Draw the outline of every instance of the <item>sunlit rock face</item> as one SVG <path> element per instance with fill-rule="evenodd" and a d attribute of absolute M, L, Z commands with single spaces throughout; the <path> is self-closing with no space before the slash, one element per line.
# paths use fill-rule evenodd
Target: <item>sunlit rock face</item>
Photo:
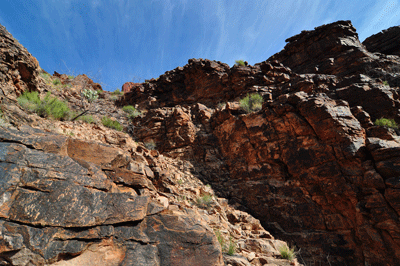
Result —
<path fill-rule="evenodd" d="M 220 62 L 203 59 L 190 59 L 186 65 L 167 72 L 156 79 L 129 87 L 121 98 L 114 102 L 106 92 L 102 93 L 98 103 L 101 115 L 108 115 L 121 122 L 130 135 L 105 128 L 100 125 L 66 121 L 50 121 L 21 111 L 11 99 L 30 86 L 42 87 L 35 83 L 35 66 L 27 67 L 32 74 L 24 79 L 24 71 L 17 73 L 28 87 L 19 86 L 2 67 L 3 110 L 14 126 L 0 131 L 0 204 L 0 252 L 4 262 L 19 265 L 18 260 L 35 261 L 36 265 L 100 265 L 153 265 L 287 265 L 291 262 L 280 259 L 279 246 L 288 244 L 302 249 L 297 261 L 309 265 L 396 265 L 400 258 L 400 206 L 399 202 L 400 146 L 398 130 L 374 125 L 374 120 L 384 117 L 400 122 L 398 87 L 400 80 L 396 71 L 400 62 L 384 44 L 379 52 L 369 44 L 361 44 L 351 21 L 338 21 L 289 38 L 284 50 L 259 64 L 232 67 Z M 258 93 L 265 99 L 261 109 L 247 114 L 238 102 L 250 93 Z M 238 257 L 225 255 L 215 235 L 217 230 L 237 241 Z M 71 105 L 79 105 L 80 97 L 73 89 L 53 92 Z M 129 120 L 118 107 L 129 104 L 144 112 Z M 206 207 L 199 205 L 199 197 L 215 190 L 219 198 Z M 7 64 L 16 66 L 22 52 L 17 52 Z M 53 127 L 76 135 L 57 134 Z M 15 43 L 8 34 L 1 43 Z M 155 151 L 145 145 L 154 141 Z"/>
<path fill-rule="evenodd" d="M 289 38 L 284 49 L 267 60 L 254 66 L 235 66 L 229 69 L 221 63 L 204 60 L 190 60 L 188 65 L 166 73 L 159 78 L 143 85 L 143 89 L 126 95 L 123 101 L 151 109 L 146 115 L 132 122 L 138 129 L 134 132 L 139 139 L 155 139 L 161 151 L 176 158 L 190 158 L 202 179 L 213 184 L 220 194 L 261 220 L 262 225 L 278 236 L 301 248 L 302 256 L 306 264 L 317 261 L 322 265 L 393 265 L 400 259 L 397 189 L 399 139 L 395 130 L 374 126 L 373 122 L 382 116 L 400 122 L 397 85 L 400 80 L 394 70 L 400 63 L 396 56 L 372 53 L 358 40 L 358 36 L 350 21 L 338 21 Z M 262 94 L 265 102 L 261 111 L 246 114 L 237 102 L 246 95 L 254 92 Z M 151 101 L 145 101 L 150 95 Z"/>

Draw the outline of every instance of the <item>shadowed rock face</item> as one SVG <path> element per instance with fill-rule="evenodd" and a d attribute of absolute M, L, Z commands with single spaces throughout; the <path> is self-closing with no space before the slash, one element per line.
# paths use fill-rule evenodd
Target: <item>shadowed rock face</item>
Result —
<path fill-rule="evenodd" d="M 400 49 L 398 44 L 400 40 L 400 26 L 395 26 L 397 27 L 392 27 L 382 31 L 367 38 L 366 38 L 362 44 L 366 47 L 368 51 L 372 52 L 376 52 L 388 55 L 395 55 L 400 56 Z"/>
<path fill-rule="evenodd" d="M 285 49 L 268 60 L 254 66 L 242 67 L 241 75 L 234 77 L 233 69 L 223 68 L 219 62 L 212 63 L 207 60 L 190 60 L 187 66 L 167 73 L 143 86 L 152 90 L 125 96 L 127 103 L 145 107 L 150 110 L 147 114 L 132 121 L 135 126 L 134 136 L 139 140 L 154 139 L 160 151 L 176 158 L 190 158 L 196 166 L 196 172 L 233 203 L 241 204 L 242 208 L 261 220 L 262 225 L 278 236 L 301 248 L 301 255 L 306 265 L 314 263 L 321 265 L 396 265 L 400 257 L 400 233 L 398 194 L 399 156 L 400 139 L 394 130 L 374 126 L 373 121 L 381 117 L 392 118 L 400 123 L 399 98 L 396 86 L 400 81 L 393 69 L 400 64 L 397 57 L 372 54 L 359 42 L 356 31 L 349 21 L 339 21 L 289 38 Z M 243 113 L 237 101 L 249 92 L 256 91 L 263 95 L 265 102 L 261 111 L 249 114 Z M 190 77 L 191 68 L 198 69 L 199 76 L 216 79 L 205 85 L 204 81 Z M 390 86 L 384 85 L 381 80 L 387 80 Z M 170 80 L 170 85 L 164 87 L 166 80 Z M 146 101 L 146 95 L 152 99 L 151 103 Z M 173 97 L 178 90 L 181 97 Z M 199 102 L 184 101 L 193 98 Z"/>
<path fill-rule="evenodd" d="M 147 194 L 140 195 L 139 189 L 146 187 L 142 184 L 152 184 L 144 173 L 145 165 L 123 156 L 124 152 L 110 146 L 77 140 L 25 127 L 22 131 L 2 129 L 0 133 L 0 196 L 1 200 L 0 215 L 0 243 L 1 261 L 32 261 L 33 265 L 41 265 L 58 261 L 57 265 L 219 265 L 223 264 L 219 245 L 212 230 L 194 213 L 189 216 L 183 213 L 166 211 L 163 206 Z M 135 176 L 137 182 L 132 182 L 124 189 L 118 186 L 107 177 L 106 172 L 119 176 L 118 171 L 114 173 L 113 169 L 118 162 L 124 161 L 120 158 L 125 158 L 128 165 L 135 165 L 137 168 L 125 169 L 125 175 Z M 85 151 L 91 150 L 104 155 L 101 159 L 88 153 L 84 155 L 75 151 L 79 149 Z M 73 257 L 62 263 L 65 254 Z M 151 169 L 146 169 L 147 173 L 152 176 Z"/>

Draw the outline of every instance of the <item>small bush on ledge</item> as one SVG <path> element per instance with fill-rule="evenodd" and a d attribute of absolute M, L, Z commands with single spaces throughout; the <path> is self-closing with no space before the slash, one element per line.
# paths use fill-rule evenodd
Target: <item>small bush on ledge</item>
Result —
<path fill-rule="evenodd" d="M 235 65 L 238 66 L 245 66 L 245 62 L 242 60 L 235 60 Z"/>
<path fill-rule="evenodd" d="M 263 98 L 260 94 L 256 93 L 252 93 L 254 94 L 248 94 L 246 97 L 239 101 L 241 108 L 247 113 L 249 113 L 261 110 L 262 108 Z"/>
<path fill-rule="evenodd" d="M 279 249 L 279 251 L 281 255 L 282 258 L 291 261 L 296 258 L 296 254 L 295 249 L 294 247 L 290 248 L 288 246 L 284 245 L 282 245 Z"/>
<path fill-rule="evenodd" d="M 103 117 L 101 121 L 103 125 L 109 128 L 115 129 L 116 130 L 121 131 L 123 130 L 123 126 L 117 121 L 115 121 L 106 116 L 103 116 Z"/>
<path fill-rule="evenodd" d="M 210 207 L 213 203 L 213 199 L 212 195 L 208 194 L 204 194 L 204 195 L 196 199 L 196 204 L 199 208 L 203 208 L 206 209 Z"/>
<path fill-rule="evenodd" d="M 62 101 L 55 97 L 51 96 L 50 92 L 47 93 L 43 100 L 40 99 L 38 92 L 31 92 L 25 91 L 18 99 L 19 104 L 25 109 L 35 112 L 42 117 L 51 117 L 58 120 L 62 120 L 67 118 L 71 112 L 66 102 Z"/>
<path fill-rule="evenodd" d="M 379 118 L 381 119 L 377 119 L 374 124 L 378 126 L 383 126 L 395 129 L 398 129 L 398 125 L 397 124 L 394 120 L 395 119 Z"/>
<path fill-rule="evenodd" d="M 122 108 L 123 111 L 127 113 L 129 118 L 132 119 L 140 115 L 141 113 L 141 112 L 131 105 L 127 105 Z"/>

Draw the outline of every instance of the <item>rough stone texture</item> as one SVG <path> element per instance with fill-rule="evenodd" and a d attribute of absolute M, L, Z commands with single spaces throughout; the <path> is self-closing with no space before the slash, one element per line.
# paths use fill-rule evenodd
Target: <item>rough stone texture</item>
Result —
<path fill-rule="evenodd" d="M 285 49 L 268 60 L 252 66 L 229 66 L 220 62 L 192 58 L 186 66 L 177 68 L 147 82 L 136 86 L 116 102 L 120 105 L 130 104 L 145 112 L 130 122 L 105 91 L 98 103 L 101 115 L 108 115 L 122 122 L 126 131 L 139 143 L 134 143 L 127 134 L 106 129 L 102 125 L 79 122 L 50 121 L 30 115 L 9 104 L 1 108 L 17 129 L 0 132 L 1 148 L 1 166 L 4 170 L 0 214 L 1 230 L 0 249 L 4 263 L 11 261 L 16 265 L 31 261 L 39 265 L 46 264 L 68 265 L 79 263 L 95 264 L 97 258 L 103 258 L 110 265 L 223 265 L 297 265 L 297 261 L 282 260 L 278 251 L 281 246 L 295 246 L 301 249 L 300 262 L 306 265 L 397 265 L 400 258 L 400 184 L 400 138 L 397 130 L 374 126 L 373 121 L 381 117 L 392 118 L 400 123 L 398 86 L 400 82 L 396 69 L 400 64 L 399 57 L 369 52 L 359 41 L 356 31 L 349 21 L 338 21 L 289 38 Z M 258 92 L 265 98 L 262 110 L 246 115 L 237 101 L 250 92 Z M 215 235 L 219 233 L 227 244 L 232 238 L 237 246 L 236 256 L 225 255 L 226 245 L 219 246 Z M 56 95 L 77 106 L 81 100 L 76 91 L 64 89 Z M 43 215 L 44 206 L 51 206 L 58 215 Z M 145 143 L 154 140 L 157 150 L 147 149 Z M 76 205 L 83 208 L 81 219 L 77 219 Z M 26 123 L 51 132 L 27 128 Z M 50 205 L 51 200 L 63 206 Z M 62 133 L 75 135 L 61 136 L 55 132 Z M 208 194 L 209 202 L 203 200 Z"/>
<path fill-rule="evenodd" d="M 142 83 L 127 82 L 125 83 L 124 83 L 121 90 L 123 93 L 127 93 L 131 91 L 133 87 L 140 85 Z"/>
<path fill-rule="evenodd" d="M 37 60 L 8 32 L 4 26 L 0 25 L 0 85 L 1 83 L 0 90 L 2 95 L 8 95 L 14 98 L 22 93 L 23 91 L 28 89 L 33 90 L 37 90 L 39 81 L 38 77 L 40 68 Z M 10 86 L 5 86 L 6 83 Z"/>
<path fill-rule="evenodd" d="M 373 121 L 381 117 L 392 118 L 400 123 L 399 96 L 396 87 L 400 80 L 395 70 L 400 63 L 397 57 L 369 53 L 359 41 L 356 31 L 349 21 L 339 21 L 289 38 L 285 49 L 268 60 L 254 66 L 227 68 L 221 63 L 204 60 L 190 60 L 188 65 L 166 73 L 158 80 L 153 80 L 125 96 L 121 102 L 149 109 L 147 113 L 133 120 L 134 130 L 132 135 L 138 140 L 155 140 L 159 152 L 172 157 L 190 161 L 194 167 L 191 172 L 208 183 L 231 203 L 259 218 L 263 226 L 273 234 L 300 248 L 304 264 L 333 265 L 395 265 L 400 257 L 399 220 L 399 154 L 400 140 L 395 131 L 374 126 Z M 246 94 L 256 90 L 264 96 L 263 109 L 256 113 L 244 114 L 237 101 Z M 267 264 L 274 259 L 252 258 L 249 252 L 263 246 L 268 247 L 265 240 L 245 241 L 247 247 L 241 254 L 255 265 Z M 202 79 L 192 77 L 193 68 Z M 237 265 L 247 265 L 238 258 Z M 383 84 L 383 80 L 388 81 L 389 86 Z M 232 223 L 235 216 L 229 215 Z M 262 251 L 268 253 L 268 248 Z"/>
<path fill-rule="evenodd" d="M 366 69 L 371 70 L 377 68 L 384 68 L 391 64 L 396 63 L 396 59 L 388 56 L 372 54 L 360 43 L 356 30 L 350 21 L 339 21 L 337 22 L 320 26 L 311 31 L 303 31 L 299 34 L 287 39 L 285 48 L 280 52 L 270 57 L 267 61 L 277 60 L 282 63 L 296 73 L 304 74 L 311 73 L 335 75 L 348 75 L 360 73 L 365 73 Z M 382 74 L 378 77 L 382 78 Z"/>
<path fill-rule="evenodd" d="M 183 67 L 179 67 L 160 76 L 157 80 L 153 79 L 148 82 L 135 86 L 131 92 L 124 95 L 119 104 L 124 105 L 132 102 L 139 103 L 139 108 L 171 107 L 180 104 L 185 104 L 200 103 L 210 107 L 214 107 L 219 103 L 224 101 L 236 99 L 252 92 L 259 92 L 263 94 L 269 94 L 272 88 L 267 86 L 274 83 L 287 81 L 290 79 L 289 70 L 277 62 L 273 62 L 269 63 L 263 62 L 254 66 L 234 66 L 231 68 L 226 64 L 217 61 L 213 61 L 206 59 L 189 59 L 188 64 Z M 261 86 L 254 87 L 256 84 Z"/>
<path fill-rule="evenodd" d="M 8 261 L 15 265 L 27 265 L 19 262 L 31 260 L 32 265 L 43 265 L 44 262 L 56 265 L 94 265 L 103 259 L 107 265 L 222 265 L 221 250 L 213 232 L 199 215 L 168 211 L 152 196 L 140 182 L 123 182 L 128 186 L 122 187 L 108 178 L 106 172 L 117 178 L 133 176 L 148 182 L 148 186 L 152 186 L 144 172 L 137 170 L 146 168 L 141 162 L 135 162 L 130 156 L 125 157 L 125 161 L 121 160 L 123 151 L 103 144 L 73 139 L 25 127 L 26 131 L 9 129 L 2 129 L 0 147 L 0 196 L 1 200 L 0 211 L 1 234 L 0 243 L 1 259 L 4 263 Z M 90 156 L 89 154 L 103 154 L 103 156 Z M 86 156 L 76 151 L 87 152 Z M 128 166 L 135 163 L 136 168 Z M 74 259 L 62 262 L 66 258 Z"/>
<path fill-rule="evenodd" d="M 378 33 L 371 36 L 365 39 L 362 44 L 366 47 L 368 51 L 373 52 L 377 52 L 388 55 L 395 55 L 400 56 L 400 49 L 398 46 L 400 39 L 400 26 L 394 26 L 396 27 L 391 27 Z"/>

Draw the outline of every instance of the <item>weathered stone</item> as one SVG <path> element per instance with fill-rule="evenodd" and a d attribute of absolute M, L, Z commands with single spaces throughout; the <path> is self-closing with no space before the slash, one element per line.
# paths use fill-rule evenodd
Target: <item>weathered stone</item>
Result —
<path fill-rule="evenodd" d="M 377 52 L 388 55 L 395 55 L 400 56 L 400 50 L 397 44 L 400 40 L 399 35 L 400 37 L 400 29 L 399 25 L 394 27 L 391 27 L 369 37 L 364 40 L 362 44 L 366 47 L 368 51 L 373 52 Z"/>

